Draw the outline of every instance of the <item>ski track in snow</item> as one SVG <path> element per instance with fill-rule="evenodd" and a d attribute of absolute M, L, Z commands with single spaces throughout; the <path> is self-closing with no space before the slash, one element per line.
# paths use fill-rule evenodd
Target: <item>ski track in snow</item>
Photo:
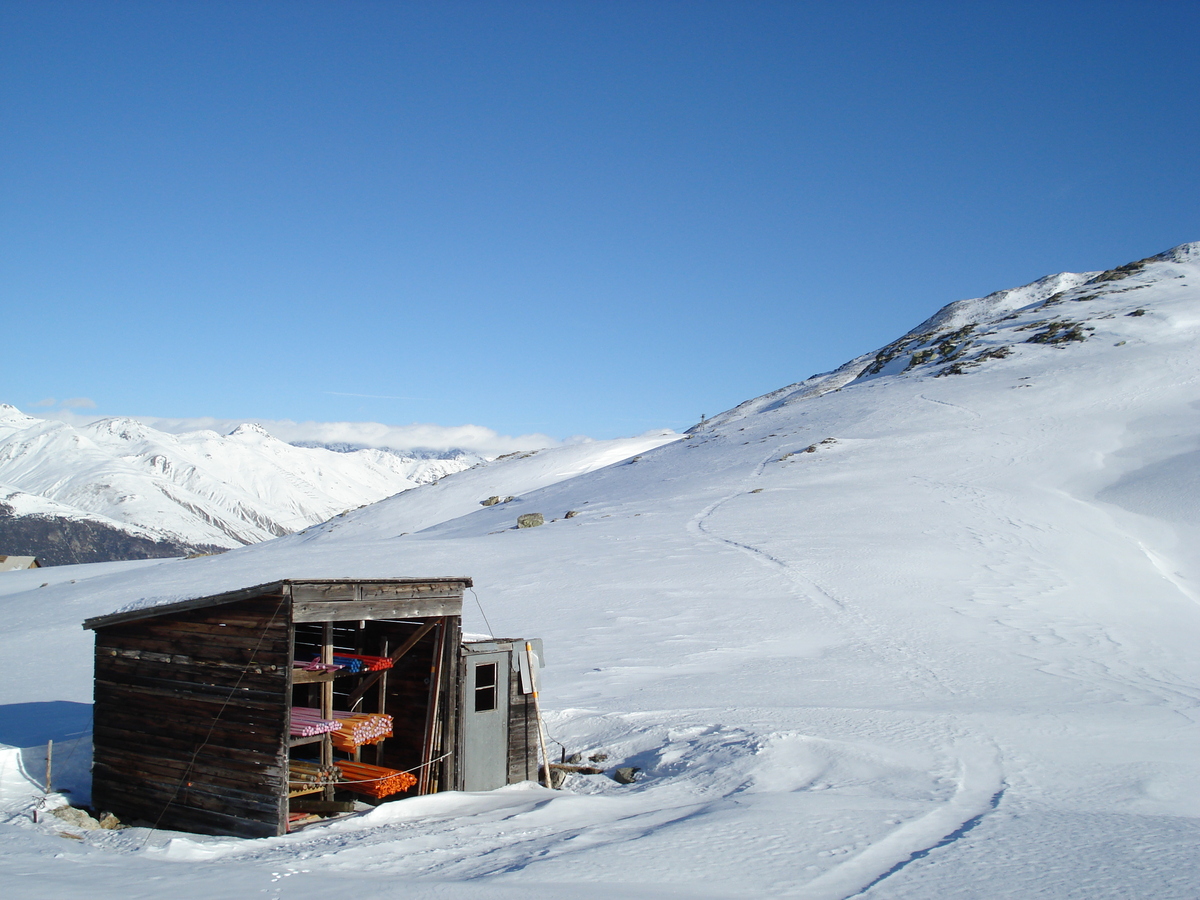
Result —
<path fill-rule="evenodd" d="M 1071 575 L 1039 559 L 1032 543 L 1021 535 L 1031 523 L 1015 519 L 989 501 L 986 494 L 970 486 L 941 482 L 942 486 L 953 490 L 957 501 L 976 507 L 980 521 L 990 519 L 1012 528 L 981 528 L 968 525 L 965 530 L 974 541 L 989 548 L 989 555 L 1000 561 L 988 567 L 1003 574 L 1005 583 L 1003 605 L 987 618 L 997 628 L 1010 632 L 1026 650 L 1025 657 L 1036 663 L 1040 672 L 1092 688 L 1104 685 L 1128 703 L 1169 706 L 1190 722 L 1196 722 L 1200 695 L 1186 680 L 1168 672 L 1152 670 L 1109 626 L 1077 618 L 1070 610 L 1055 615 L 1035 601 L 1064 592 L 1070 585 Z M 1161 573 L 1162 567 L 1139 542 L 1139 546 Z M 990 599 L 973 594 L 972 602 L 987 604 Z"/>
<path fill-rule="evenodd" d="M 731 547 L 749 556 L 756 561 L 769 567 L 788 578 L 798 586 L 808 598 L 827 610 L 839 610 L 843 605 L 827 591 L 815 582 L 803 576 L 786 562 L 760 548 L 719 535 L 711 531 L 707 523 L 716 511 L 728 502 L 747 493 L 747 485 L 754 482 L 763 472 L 768 464 L 777 459 L 782 448 L 778 448 L 756 465 L 750 475 L 745 478 L 739 488 L 708 506 L 690 520 L 688 527 L 689 531 L 719 545 Z M 804 444 L 795 446 L 796 452 L 809 445 Z"/>
<path fill-rule="evenodd" d="M 863 895 L 912 862 L 928 855 L 933 850 L 950 845 L 977 826 L 988 813 L 998 808 L 1005 792 L 1004 778 L 998 755 L 994 749 L 956 745 L 954 749 L 959 760 L 960 772 L 956 791 L 952 798 L 924 815 L 897 828 L 852 858 L 841 863 L 785 895 L 803 900 L 846 900 Z"/>
<path fill-rule="evenodd" d="M 838 598 L 815 581 L 798 571 L 795 566 L 759 547 L 718 534 L 712 529 L 711 520 L 720 508 L 730 501 L 748 493 L 748 486 L 760 477 L 771 462 L 777 460 L 781 451 L 798 452 L 810 444 L 804 441 L 800 444 L 779 446 L 758 464 L 742 482 L 739 488 L 704 509 L 688 523 L 689 531 L 719 545 L 736 549 L 800 587 L 805 597 L 814 601 L 818 608 L 831 615 L 832 622 L 850 618 L 857 633 L 869 632 L 871 647 L 888 655 L 908 669 L 916 669 L 919 674 L 950 694 L 957 692 L 915 649 L 897 643 L 890 629 L 871 619 L 859 608 L 844 598 Z"/>
<path fill-rule="evenodd" d="M 969 484 L 924 478 L 929 483 L 940 487 L 952 495 L 956 502 L 977 510 L 975 517 L 965 517 L 963 531 L 997 561 L 988 568 L 1004 577 L 1003 602 L 987 617 L 992 625 L 1013 635 L 1026 650 L 1022 655 L 1044 673 L 1092 689 L 1103 686 L 1129 704 L 1169 707 L 1190 724 L 1200 720 L 1200 693 L 1182 677 L 1146 666 L 1145 657 L 1128 647 L 1110 627 L 1078 618 L 1069 611 L 1056 615 L 1036 601 L 1065 592 L 1070 585 L 1071 576 L 1038 557 L 1034 544 L 1023 535 L 1034 523 L 1015 518 L 994 503 L 985 492 Z M 1157 570 L 1186 596 L 1193 599 L 1175 580 L 1164 573 L 1166 565 L 1140 543 L 1136 543 Z M 997 602 L 972 592 L 971 605 L 984 606 Z M 970 524 L 970 519 L 998 522 L 1002 527 L 986 528 Z M 943 403 L 977 416 L 964 407 Z M 942 403 L 922 395 L 921 399 Z"/>
<path fill-rule="evenodd" d="M 976 419 L 982 419 L 981 414 L 970 409 L 959 405 L 929 397 L 922 393 L 918 393 L 917 397 L 930 403 L 951 408 L 967 414 Z"/>
<path fill-rule="evenodd" d="M 1140 541 L 1136 541 L 1139 548 L 1162 578 L 1170 583 L 1184 596 L 1194 603 L 1200 606 L 1200 597 L 1179 576 L 1170 564 L 1159 554 L 1147 547 Z"/>
<path fill-rule="evenodd" d="M 949 845 L 973 828 L 990 812 L 998 807 L 1005 789 L 999 751 L 993 740 L 985 737 L 986 745 L 971 745 L 960 739 L 950 744 L 960 772 L 954 797 L 928 813 L 898 827 L 850 859 L 839 863 L 808 883 L 784 891 L 783 895 L 811 900 L 845 900 L 860 896 L 915 860 L 928 855 L 932 850 Z M 799 586 L 807 598 L 819 598 L 818 606 L 826 612 L 853 618 L 856 630 L 868 629 L 873 633 L 872 644 L 877 649 L 884 647 L 902 658 L 907 667 L 916 667 L 945 690 L 954 693 L 948 682 L 911 649 L 896 642 L 884 629 L 846 601 L 837 599 L 811 579 L 798 572 L 791 564 L 759 547 L 715 533 L 710 523 L 715 513 L 727 503 L 746 494 L 749 487 L 782 452 L 799 451 L 810 445 L 806 443 L 778 448 L 756 465 L 737 489 L 706 507 L 688 522 L 689 531 L 719 545 L 734 548 Z M 920 395 L 924 399 L 963 411 L 979 418 L 978 413 Z"/>

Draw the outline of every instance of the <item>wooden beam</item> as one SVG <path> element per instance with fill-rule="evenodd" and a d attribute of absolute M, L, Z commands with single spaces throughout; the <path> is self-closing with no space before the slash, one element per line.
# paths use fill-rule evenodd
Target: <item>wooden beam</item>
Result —
<path fill-rule="evenodd" d="M 395 586 L 395 584 L 458 584 L 465 588 L 474 587 L 474 583 L 467 575 L 439 575 L 439 576 L 420 578 L 288 578 L 284 583 L 299 586 L 306 584 L 384 584 L 384 586 Z"/>
<path fill-rule="evenodd" d="M 428 622 L 423 625 L 394 652 L 390 656 L 394 663 L 405 655 L 431 630 L 436 626 L 437 622 Z M 365 694 L 380 678 L 386 670 L 371 673 L 355 690 L 350 693 L 347 701 L 351 711 Z"/>
<path fill-rule="evenodd" d="M 353 621 L 404 618 L 423 618 L 447 616 L 461 616 L 462 600 L 460 596 L 422 600 L 367 600 L 359 601 L 347 600 L 295 601 L 293 607 L 293 621 L 297 623 L 318 622 Z"/>
<path fill-rule="evenodd" d="M 320 601 L 385 601 L 448 597 L 461 597 L 465 589 L 463 581 L 404 583 L 369 582 L 336 582 L 292 584 L 292 598 L 299 602 Z"/>
<path fill-rule="evenodd" d="M 291 811 L 296 812 L 329 813 L 347 813 L 355 811 L 355 802 L 317 800 L 305 798 L 296 801 L 290 804 Z"/>
<path fill-rule="evenodd" d="M 594 766 L 573 765 L 565 764 L 552 764 L 550 766 L 551 770 L 574 773 L 589 775 L 603 774 L 606 770 L 602 768 Z"/>
<path fill-rule="evenodd" d="M 303 669 L 295 668 L 292 677 L 293 684 L 332 682 L 341 674 L 347 674 L 340 672 L 308 671 Z"/>
<path fill-rule="evenodd" d="M 323 737 L 320 733 L 316 735 L 289 737 L 289 747 L 295 747 L 320 742 Z"/>

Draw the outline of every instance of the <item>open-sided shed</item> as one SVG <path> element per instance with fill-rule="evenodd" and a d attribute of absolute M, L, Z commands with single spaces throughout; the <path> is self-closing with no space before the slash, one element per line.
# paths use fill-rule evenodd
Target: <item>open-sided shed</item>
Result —
<path fill-rule="evenodd" d="M 88 619 L 83 626 L 96 631 L 94 732 L 93 807 L 165 828 L 252 837 L 282 834 L 304 813 L 344 807 L 347 790 L 371 801 L 448 789 L 488 789 L 535 776 L 538 770 L 535 714 L 526 641 L 461 642 L 462 592 L 473 584 L 468 577 L 416 579 L 292 579 Z M 372 725 L 387 719 L 387 734 L 347 746 L 348 723 Z M 338 736 L 311 723 L 342 721 Z M 540 666 L 540 642 L 534 642 L 534 658 Z"/>

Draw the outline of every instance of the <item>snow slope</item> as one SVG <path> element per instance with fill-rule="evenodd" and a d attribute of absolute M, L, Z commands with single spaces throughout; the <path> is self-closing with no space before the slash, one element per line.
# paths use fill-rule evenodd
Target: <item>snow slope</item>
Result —
<path fill-rule="evenodd" d="M 681 435 L 665 430 L 631 438 L 584 442 L 560 447 L 514 453 L 478 463 L 469 470 L 449 476 L 410 492 L 382 501 L 388 507 L 341 517 L 344 521 L 333 523 L 328 527 L 355 529 L 384 518 L 397 535 L 420 531 L 434 525 L 478 510 L 486 501 L 496 498 L 502 502 L 495 508 L 499 515 L 514 521 L 521 513 L 541 511 L 527 495 L 541 488 L 623 461 L 639 458 L 641 454 L 680 439 Z M 543 513 L 546 519 L 565 515 L 566 510 L 548 510 Z"/>
<path fill-rule="evenodd" d="M 232 547 L 286 534 L 354 508 L 468 467 L 474 459 L 412 459 L 376 449 L 339 453 L 324 449 L 295 447 L 278 440 L 256 425 L 246 423 L 225 436 L 209 431 L 174 434 L 158 431 L 129 418 L 106 418 L 80 428 L 28 416 L 8 405 L 0 405 L 0 481 L 72 511 L 66 517 L 85 517 L 125 526 L 130 532 L 197 545 Z"/>
<path fill-rule="evenodd" d="M 494 631 L 545 638 L 544 696 L 551 736 L 572 751 L 609 753 L 608 764 L 642 767 L 640 782 L 624 787 L 602 776 L 575 776 L 560 793 L 524 784 L 485 794 L 444 794 L 387 804 L 368 815 L 282 838 L 240 842 L 134 829 L 65 842 L 28 818 L 37 790 L 37 751 L 24 746 L 26 778 L 6 769 L 0 874 L 30 896 L 76 897 L 146 885 L 143 895 L 321 897 L 350 884 L 356 897 L 558 897 L 1047 898 L 1192 900 L 1200 894 L 1195 848 L 1200 837 L 1200 525 L 1195 514 L 1200 437 L 1200 245 L 1186 245 L 1151 261 L 953 307 L 801 399 L 789 389 L 707 421 L 687 438 L 520 495 L 513 503 L 466 510 L 494 488 L 480 473 L 448 501 L 464 513 L 427 525 L 427 487 L 277 540 L 214 557 L 79 574 L 41 587 L 38 575 L 0 584 L 5 659 L 53 644 L 65 661 L 49 671 L 14 665 L 4 683 L 0 727 L 12 719 L 51 723 L 90 699 L 90 636 L 77 625 L 87 615 L 287 577 L 470 574 Z M 548 517 L 542 528 L 515 530 L 515 513 L 538 510 Z M 483 619 L 468 601 L 465 628 L 484 631 Z"/>

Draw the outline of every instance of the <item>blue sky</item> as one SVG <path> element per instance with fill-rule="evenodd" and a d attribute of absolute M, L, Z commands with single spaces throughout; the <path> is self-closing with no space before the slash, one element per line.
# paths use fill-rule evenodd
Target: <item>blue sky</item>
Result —
<path fill-rule="evenodd" d="M 9 316 L 0 400 L 42 415 L 73 399 L 83 415 L 478 425 L 508 434 L 609 437 L 692 423 L 888 342 L 948 302 L 1027 282 L 1054 271 L 1104 269 L 1199 238 L 1200 7 L 1193 2 L 1091 3 L 640 2 L 88 2 L 0 2 L 0 297 Z"/>

